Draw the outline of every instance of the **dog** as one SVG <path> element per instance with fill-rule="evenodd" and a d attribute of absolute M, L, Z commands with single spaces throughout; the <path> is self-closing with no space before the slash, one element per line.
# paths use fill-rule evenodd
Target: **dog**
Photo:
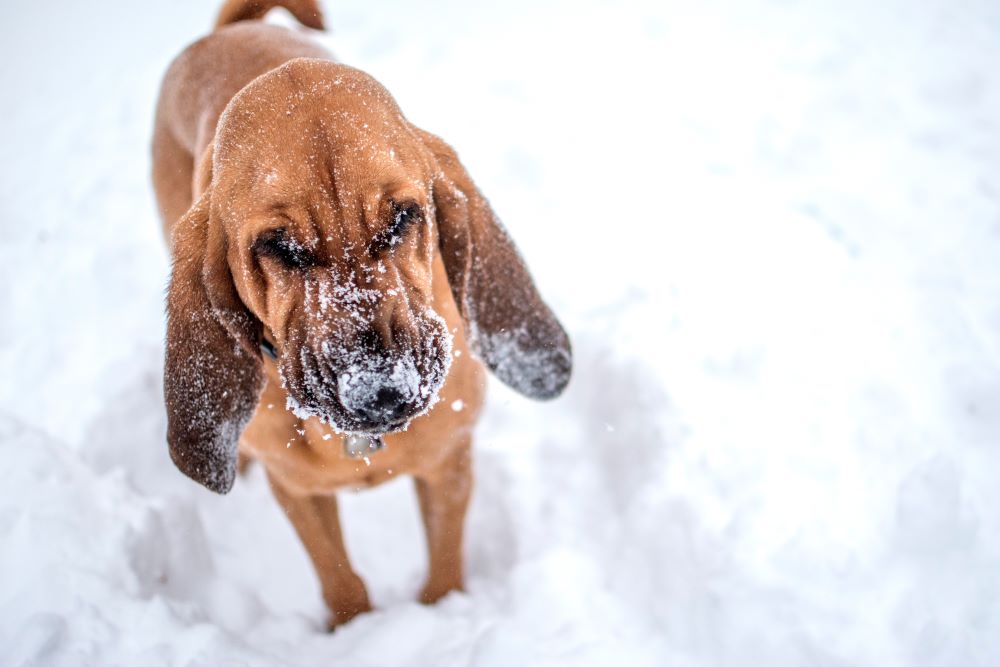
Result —
<path fill-rule="evenodd" d="M 371 608 L 365 586 L 350 564 L 339 525 L 336 491 L 372 486 L 403 474 L 413 476 L 429 549 L 429 572 L 419 598 L 428 604 L 463 586 L 462 531 L 472 483 L 470 449 L 485 390 L 485 368 L 522 395 L 541 400 L 557 397 L 571 379 L 572 353 L 567 333 L 540 296 L 516 248 L 448 143 L 408 123 L 388 91 L 367 74 L 339 63 L 303 33 L 259 21 L 271 8 L 284 7 L 305 27 L 325 28 L 316 0 L 229 0 L 222 6 L 214 32 L 187 47 L 168 67 L 158 101 L 152 145 L 154 189 L 173 261 L 168 291 L 164 384 L 169 454 L 180 471 L 214 492 L 230 491 L 241 459 L 257 460 L 314 564 L 333 627 Z"/>

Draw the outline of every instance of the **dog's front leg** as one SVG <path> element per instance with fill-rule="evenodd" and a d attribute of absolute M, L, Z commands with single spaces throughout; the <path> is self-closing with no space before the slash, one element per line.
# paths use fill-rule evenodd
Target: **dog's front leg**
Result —
<path fill-rule="evenodd" d="M 421 602 L 430 604 L 436 601 L 452 590 L 460 590 L 463 586 L 463 562 L 462 558 L 463 526 L 472 486 L 471 453 L 471 438 L 467 437 L 436 469 L 416 474 L 415 481 L 425 531 L 429 557 L 429 570 L 426 583 L 421 593 Z"/>
<path fill-rule="evenodd" d="M 357 614 L 371 609 L 364 583 L 352 568 L 345 547 L 339 521 L 337 501 L 335 495 L 294 495 L 273 476 L 269 474 L 268 478 L 274 495 L 290 520 L 314 565 L 320 582 L 324 600 L 331 614 L 329 625 L 331 629 L 349 620 Z"/>

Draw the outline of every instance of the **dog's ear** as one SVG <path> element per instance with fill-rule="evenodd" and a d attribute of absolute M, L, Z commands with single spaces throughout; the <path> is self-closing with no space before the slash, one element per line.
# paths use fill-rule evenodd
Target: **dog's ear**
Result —
<path fill-rule="evenodd" d="M 172 238 L 174 260 L 167 301 L 167 333 L 164 380 L 164 389 L 168 420 L 167 436 L 171 458 L 181 471 L 214 492 L 225 493 L 231 489 L 236 473 L 238 440 L 255 407 L 264 383 L 259 347 L 262 324 L 245 308 L 236 291 L 226 258 L 226 244 L 221 229 L 209 224 L 210 190 L 176 224 Z"/>
<path fill-rule="evenodd" d="M 441 251 L 452 292 L 465 322 L 473 349 L 498 378 L 521 394 L 537 399 L 554 398 L 562 392 L 570 379 L 572 364 L 570 341 L 559 321 L 541 298 L 521 257 L 484 196 L 478 190 L 452 148 L 436 136 L 417 130 L 425 145 L 434 155 L 437 171 L 433 185 L 434 203 Z"/>

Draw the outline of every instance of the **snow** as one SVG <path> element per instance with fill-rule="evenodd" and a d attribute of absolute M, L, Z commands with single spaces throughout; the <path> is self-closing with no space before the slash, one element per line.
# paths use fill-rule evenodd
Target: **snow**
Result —
<path fill-rule="evenodd" d="M 194 0 L 160 3 L 27 3 L 5 13 L 0 74 L 8 126 L 0 166 L 0 369 L 0 664 L 136 664 L 819 665 L 1000 665 L 1000 200 L 996 171 L 1000 143 L 1000 5 L 987 1 L 652 2 L 505 3 L 476 9 L 444 2 L 325 2 L 334 53 L 386 85 L 410 120 L 452 143 L 514 237 L 546 299 L 574 339 L 574 378 L 562 399 L 533 404 L 494 381 L 475 447 L 476 480 L 466 539 L 467 589 L 427 608 L 414 601 L 426 567 L 415 496 L 405 480 L 340 498 L 348 545 L 377 609 L 328 635 L 313 569 L 256 466 L 223 498 L 200 488 L 175 469 L 167 454 L 161 384 L 164 288 L 169 268 L 149 185 L 148 141 L 158 80 L 174 53 L 211 26 L 215 5 Z"/>

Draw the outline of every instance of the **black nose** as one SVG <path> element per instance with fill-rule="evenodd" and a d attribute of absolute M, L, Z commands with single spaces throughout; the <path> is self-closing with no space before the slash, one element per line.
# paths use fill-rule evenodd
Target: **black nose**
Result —
<path fill-rule="evenodd" d="M 397 388 L 385 386 L 378 389 L 374 394 L 370 402 L 363 406 L 361 411 L 366 419 L 373 423 L 382 424 L 395 421 L 410 411 L 412 407 L 403 394 Z"/>

